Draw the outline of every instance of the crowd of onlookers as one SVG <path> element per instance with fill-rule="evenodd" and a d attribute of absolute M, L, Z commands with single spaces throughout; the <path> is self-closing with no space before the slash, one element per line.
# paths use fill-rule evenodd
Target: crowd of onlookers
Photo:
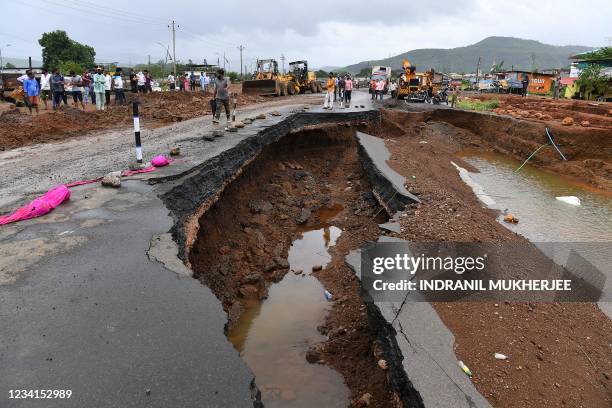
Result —
<path fill-rule="evenodd" d="M 112 72 L 106 71 L 99 66 L 94 72 L 86 71 L 81 74 L 71 70 L 64 76 L 58 68 L 53 69 L 50 74 L 47 69 L 42 70 L 39 82 L 34 76 L 33 72 L 27 71 L 25 75 L 17 79 L 23 84 L 25 106 L 29 107 L 30 113 L 34 109 L 38 112 L 39 100 L 43 102 L 45 109 L 49 109 L 49 102 L 54 110 L 58 109 L 62 104 L 68 105 L 71 98 L 73 107 L 84 110 L 87 103 L 95 104 L 98 110 L 104 110 L 111 102 L 111 93 L 115 93 L 115 104 L 122 105 L 126 103 L 122 70 L 119 68 Z"/>
<path fill-rule="evenodd" d="M 55 110 L 63 104 L 67 106 L 70 104 L 85 111 L 87 104 L 95 105 L 97 110 L 105 110 L 111 103 L 111 95 L 115 94 L 114 105 L 126 105 L 126 91 L 145 94 L 153 91 L 155 83 L 152 76 L 147 70 L 139 71 L 130 70 L 124 80 L 122 68 L 117 68 L 111 71 L 99 67 L 94 70 L 85 70 L 82 74 L 72 70 L 64 74 L 57 68 L 50 71 L 43 69 L 39 79 L 35 78 L 34 73 L 29 70 L 22 76 L 17 79 L 23 86 L 25 104 L 31 112 L 39 112 L 39 104 L 41 100 L 46 110 L 50 107 Z M 174 72 L 167 77 L 167 85 L 170 90 L 175 90 L 177 81 L 180 91 L 195 91 L 197 82 L 203 91 L 207 92 L 212 81 L 203 71 L 198 79 L 194 73 L 175 79 Z"/>

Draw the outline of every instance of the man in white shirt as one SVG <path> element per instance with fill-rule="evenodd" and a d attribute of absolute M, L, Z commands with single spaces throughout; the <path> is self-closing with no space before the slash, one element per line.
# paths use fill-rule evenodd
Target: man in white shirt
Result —
<path fill-rule="evenodd" d="M 175 80 L 174 72 L 172 72 L 168 75 L 167 80 L 167 81 L 170 90 L 175 90 L 176 85 Z"/>
<path fill-rule="evenodd" d="M 41 91 L 41 99 L 42 99 L 45 106 L 45 110 L 49 109 L 48 108 L 48 104 L 47 101 L 51 96 L 51 92 L 50 85 L 51 76 L 46 69 L 43 69 L 42 72 L 40 81 Z"/>
<path fill-rule="evenodd" d="M 106 106 L 110 106 L 110 100 L 112 85 L 112 78 L 109 72 L 107 72 L 104 77 L 105 79 L 105 92 Z"/>
<path fill-rule="evenodd" d="M 144 93 L 146 92 L 145 83 L 145 76 L 143 72 L 141 71 L 139 71 L 136 76 L 137 77 L 138 91 L 140 93 Z"/>
<path fill-rule="evenodd" d="M 208 93 L 210 83 L 210 79 L 206 73 L 202 73 L 202 75 L 200 79 L 201 80 L 202 90 L 206 93 Z"/>
<path fill-rule="evenodd" d="M 119 103 L 120 105 L 124 105 L 126 100 L 125 101 L 124 85 L 123 80 L 121 76 L 121 72 L 122 71 L 118 70 L 117 71 L 113 77 L 113 87 L 115 94 L 115 104 Z"/>

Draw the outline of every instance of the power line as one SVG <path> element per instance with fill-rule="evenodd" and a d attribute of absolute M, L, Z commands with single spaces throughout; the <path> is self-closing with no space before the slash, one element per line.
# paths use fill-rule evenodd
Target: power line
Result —
<path fill-rule="evenodd" d="M 107 10 L 95 10 L 94 16 L 105 18 L 113 18 L 111 19 L 116 20 L 133 24 L 158 25 L 161 23 L 156 23 L 124 15 L 120 11 L 115 12 Z M 93 11 L 88 6 L 84 6 L 81 4 L 67 4 L 52 0 L 46 0 L 42 3 L 49 4 L 61 7 L 66 8 L 67 11 L 73 11 L 91 16 Z"/>
<path fill-rule="evenodd" d="M 129 16 L 142 21 L 147 21 L 153 24 L 159 24 L 164 23 L 162 19 L 155 18 L 151 18 L 137 13 L 133 13 L 125 10 L 114 8 L 106 6 L 101 6 L 98 4 L 83 0 L 62 0 L 65 1 L 75 3 L 80 5 L 84 5 L 88 8 L 92 8 L 104 11 L 110 11 L 114 12 L 121 13 L 121 16 Z"/>

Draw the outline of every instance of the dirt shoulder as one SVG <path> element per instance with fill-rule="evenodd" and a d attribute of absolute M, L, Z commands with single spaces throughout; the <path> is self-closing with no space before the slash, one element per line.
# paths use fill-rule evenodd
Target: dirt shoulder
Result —
<path fill-rule="evenodd" d="M 439 315 L 455 337 L 455 350 L 458 359 L 464 361 L 474 374 L 473 381 L 479 391 L 496 407 L 514 407 L 573 406 L 606 407 L 612 403 L 612 362 L 610 351 L 612 323 L 594 304 L 580 303 L 524 303 L 502 302 L 498 304 L 457 302 L 433 304 Z M 398 127 L 379 133 L 386 135 L 386 144 L 392 154 L 390 166 L 406 177 L 408 189 L 419 196 L 423 203 L 410 210 L 408 216 L 401 218 L 401 238 L 413 241 L 516 242 L 526 240 L 507 229 L 496 221 L 494 213 L 482 206 L 469 187 L 462 182 L 451 162 L 470 167 L 454 154 L 464 147 L 463 140 L 470 144 L 479 142 L 472 136 L 466 139 L 460 133 L 465 131 L 445 123 L 431 121 Z M 497 352 L 510 356 L 506 361 L 496 360 L 493 355 Z"/>
<path fill-rule="evenodd" d="M 564 126 L 573 127 L 591 127 L 607 129 L 612 129 L 612 102 L 599 102 L 579 100 L 561 99 L 556 100 L 548 97 L 529 96 L 525 98 L 516 95 L 496 94 L 471 94 L 465 96 L 473 99 L 484 100 L 498 100 L 501 104 L 493 112 L 523 119 L 550 123 L 563 124 L 564 119 L 571 118 L 571 122 L 566 120 Z"/>
<path fill-rule="evenodd" d="M 41 106 L 40 115 L 30 115 L 22 109 L 0 109 L 0 151 L 38 143 L 52 142 L 85 135 L 96 131 L 121 129 L 132 125 L 132 101 L 140 101 L 140 116 L 149 128 L 156 128 L 211 113 L 210 100 L 213 94 L 200 92 L 176 92 L 156 92 L 143 95 L 129 92 L 126 95 L 128 104 L 124 106 L 114 106 L 114 97 L 106 111 L 94 111 L 89 104 L 85 112 L 73 107 L 71 98 L 68 107 L 63 106 L 57 111 L 46 110 Z M 238 93 L 238 106 L 242 107 L 270 100 L 252 95 L 242 95 L 238 86 L 232 86 L 231 91 Z M 284 100 L 290 97 L 280 97 L 275 99 Z M 6 107 L 9 103 L 1 103 Z"/>

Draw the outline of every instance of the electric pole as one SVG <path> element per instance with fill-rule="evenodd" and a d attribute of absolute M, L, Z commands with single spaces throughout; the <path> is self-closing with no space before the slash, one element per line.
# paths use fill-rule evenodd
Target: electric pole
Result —
<path fill-rule="evenodd" d="M 477 64 L 476 73 L 476 84 L 478 84 L 479 80 L 479 76 L 480 68 L 482 57 L 479 57 Z"/>
<path fill-rule="evenodd" d="M 225 72 L 226 66 L 226 54 L 224 51 L 223 56 L 224 62 L 223 67 Z"/>
<path fill-rule="evenodd" d="M 285 71 L 285 58 L 284 53 L 283 55 L 282 53 L 280 58 L 282 62 L 282 72 L 284 75 Z"/>
<path fill-rule="evenodd" d="M 241 45 L 237 47 L 239 49 L 240 53 L 240 65 L 241 69 L 240 76 L 241 74 L 241 79 L 243 79 L 243 50 L 246 48 L 242 45 Z"/>
<path fill-rule="evenodd" d="M 176 74 L 177 76 L 176 67 L 176 40 L 175 42 L 176 37 L 175 35 L 176 29 L 175 25 L 175 21 L 173 19 L 171 25 L 167 26 L 171 28 L 172 32 L 173 52 L 173 57 L 172 55 L 173 63 L 173 68 L 174 74 L 173 72 L 174 82 L 175 87 L 176 85 Z"/>

